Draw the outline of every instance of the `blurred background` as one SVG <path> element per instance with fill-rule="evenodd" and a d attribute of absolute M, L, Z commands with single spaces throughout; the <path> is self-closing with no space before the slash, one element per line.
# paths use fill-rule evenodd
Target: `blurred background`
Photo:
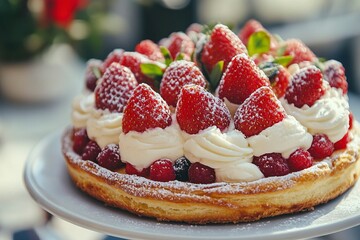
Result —
<path fill-rule="evenodd" d="M 90 58 L 104 59 L 111 50 L 118 48 L 133 50 L 135 45 L 142 39 L 150 39 L 156 42 L 175 31 L 184 31 L 193 22 L 204 24 L 220 22 L 233 26 L 236 33 L 250 17 L 259 20 L 270 32 L 279 34 L 284 38 L 300 38 L 319 56 L 329 59 L 335 59 L 343 63 L 349 84 L 349 92 L 350 106 L 356 118 L 360 120 L 360 1 L 356 0 L 295 0 L 291 1 L 285 0 L 200 0 L 196 1 L 186 0 L 0 0 L 0 180 L 0 240 L 17 239 L 112 239 L 101 234 L 81 228 L 47 214 L 30 198 L 23 184 L 22 174 L 27 155 L 39 139 L 70 124 L 71 99 L 82 90 L 84 83 L 85 63 Z M 354 228 L 339 233 L 321 237 L 316 239 L 358 239 L 360 235 L 360 228 Z"/>

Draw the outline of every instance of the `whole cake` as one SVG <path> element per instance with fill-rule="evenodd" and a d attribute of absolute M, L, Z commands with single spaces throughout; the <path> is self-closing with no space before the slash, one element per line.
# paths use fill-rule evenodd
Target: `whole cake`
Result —
<path fill-rule="evenodd" d="M 309 210 L 342 194 L 356 182 L 360 171 L 360 136 L 358 124 L 349 110 L 345 71 L 341 63 L 334 60 L 322 61 L 302 42 L 296 39 L 283 40 L 278 36 L 270 34 L 257 20 L 249 20 L 237 35 L 225 25 L 205 26 L 193 24 L 185 32 L 175 32 L 157 44 L 149 40 L 145 40 L 136 45 L 135 52 L 114 49 L 104 61 L 90 60 L 87 65 L 84 91 L 73 100 L 72 126 L 64 132 L 62 143 L 62 150 L 71 178 L 80 189 L 108 205 L 120 208 L 141 216 L 153 217 L 161 221 L 176 221 L 192 223 L 218 223 L 255 221 L 261 218 Z"/>

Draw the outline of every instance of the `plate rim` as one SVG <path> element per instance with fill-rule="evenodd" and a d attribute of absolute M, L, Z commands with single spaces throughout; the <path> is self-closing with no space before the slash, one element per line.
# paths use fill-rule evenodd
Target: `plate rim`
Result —
<path fill-rule="evenodd" d="M 36 181 L 36 178 L 32 172 L 33 170 L 32 166 L 41 159 L 40 154 L 44 154 L 45 147 L 58 140 L 60 151 L 61 137 L 65 129 L 61 129 L 49 134 L 36 144 L 27 157 L 23 173 L 23 180 L 26 188 L 31 197 L 44 209 L 54 215 L 64 220 L 76 225 L 95 231 L 114 236 L 134 239 L 151 239 L 156 236 L 157 239 L 213 239 L 245 239 L 254 240 L 259 239 L 263 240 L 270 239 L 274 239 L 305 238 L 317 237 L 341 231 L 355 226 L 360 225 L 360 214 L 340 220 L 334 221 L 330 223 L 323 223 L 319 225 L 302 227 L 298 230 L 294 230 L 273 232 L 270 238 L 264 235 L 247 235 L 246 238 L 239 238 L 239 236 L 224 236 L 220 237 L 212 236 L 176 236 L 157 232 L 156 234 L 143 232 L 131 231 L 124 229 L 120 229 L 114 226 L 108 226 L 108 224 L 103 224 L 91 219 L 81 216 L 81 214 L 68 211 L 64 206 L 60 206 L 49 199 L 46 195 L 46 193 L 41 191 Z M 296 214 L 279 216 L 278 218 L 294 217 Z M 347 190 L 344 194 L 352 190 L 360 182 L 357 182 L 353 187 Z M 184 226 L 191 226 L 191 224 L 184 224 Z M 161 224 L 161 222 L 157 222 L 154 224 Z M 271 217 L 266 219 L 271 221 Z M 166 222 L 167 225 L 172 223 Z M 138 221 L 141 221 L 140 216 Z M 232 224 L 235 226 L 238 224 Z"/>

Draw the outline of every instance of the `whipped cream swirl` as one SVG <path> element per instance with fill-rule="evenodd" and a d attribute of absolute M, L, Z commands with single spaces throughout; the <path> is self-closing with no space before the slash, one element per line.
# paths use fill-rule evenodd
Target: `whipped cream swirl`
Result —
<path fill-rule="evenodd" d="M 348 129 L 349 125 L 349 106 L 346 97 L 342 95 L 341 90 L 334 88 L 330 88 L 326 81 L 324 83 L 326 91 L 324 95 L 319 99 L 310 107 L 307 105 L 305 105 L 300 108 L 288 103 L 286 99 L 282 98 L 281 101 L 283 106 L 288 114 L 293 116 L 304 126 L 305 126 L 312 135 L 319 133 L 326 134 L 332 142 L 336 142 L 340 140 L 346 133 Z"/>
<path fill-rule="evenodd" d="M 149 167 L 154 161 L 165 158 L 174 162 L 175 160 L 184 155 L 183 150 L 184 141 L 179 128 L 174 122 L 171 126 L 164 128 L 166 129 L 158 128 L 150 129 L 142 133 L 134 131 L 131 131 L 126 134 L 122 133 L 120 134 L 119 149 L 120 147 L 121 157 L 123 162 L 128 162 L 139 170 Z"/>
<path fill-rule="evenodd" d="M 87 122 L 87 131 L 89 138 L 95 141 L 102 148 L 109 144 L 118 144 L 119 140 L 119 137 L 122 132 L 122 123 L 123 113 L 112 113 L 107 110 L 100 110 L 93 109 L 92 113 L 90 117 Z"/>
<path fill-rule="evenodd" d="M 94 108 L 95 102 L 95 97 L 93 93 L 89 94 L 84 94 L 76 96 L 73 101 L 72 104 L 72 123 L 75 128 L 85 128 L 87 124 L 87 122 L 91 115 L 91 113 Z"/>
<path fill-rule="evenodd" d="M 263 176 L 258 167 L 251 163 L 252 161 L 253 151 L 249 146 L 243 134 L 237 130 L 231 130 L 223 134 L 217 127 L 213 126 L 201 131 L 197 134 L 191 135 L 187 135 L 185 144 L 184 145 L 184 152 L 186 157 L 193 163 L 198 162 L 215 169 L 217 181 L 235 182 L 242 181 L 252 181 L 263 177 Z"/>
<path fill-rule="evenodd" d="M 284 158 L 288 158 L 296 149 L 301 148 L 306 150 L 311 147 L 312 139 L 312 135 L 308 133 L 306 128 L 299 123 L 293 116 L 288 116 L 281 121 L 277 123 L 272 126 L 265 129 L 257 135 L 247 138 L 250 146 L 253 150 L 255 156 L 260 156 L 267 153 L 273 153 L 271 152 L 281 153 Z"/>

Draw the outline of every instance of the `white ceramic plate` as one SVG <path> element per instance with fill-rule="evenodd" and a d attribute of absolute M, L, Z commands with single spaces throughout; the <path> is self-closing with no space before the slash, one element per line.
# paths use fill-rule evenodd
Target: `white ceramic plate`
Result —
<path fill-rule="evenodd" d="M 316 207 L 314 211 L 266 219 L 254 223 L 207 225 L 192 225 L 172 223 L 161 223 L 152 219 L 142 218 L 120 210 L 108 207 L 83 193 L 73 185 L 66 168 L 60 149 L 61 133 L 59 132 L 46 138 L 33 150 L 28 159 L 24 174 L 25 184 L 32 197 L 46 210 L 57 216 L 80 226 L 115 236 L 136 239 L 255 239 L 267 240 L 274 239 L 291 239 L 306 238 L 324 235 L 349 228 L 360 224 L 360 187 L 359 183 L 340 197 L 324 205 Z"/>

